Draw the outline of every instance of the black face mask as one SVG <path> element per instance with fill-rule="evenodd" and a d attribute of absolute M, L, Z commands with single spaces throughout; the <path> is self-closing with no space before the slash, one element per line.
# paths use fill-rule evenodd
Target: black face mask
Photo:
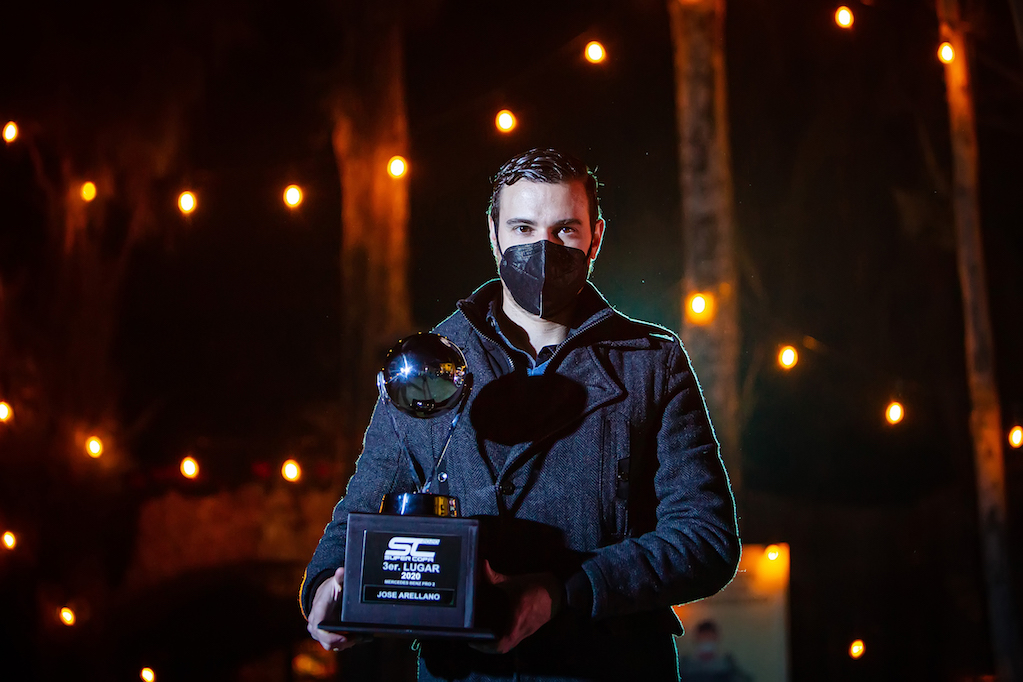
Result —
<path fill-rule="evenodd" d="M 518 305 L 530 313 L 547 318 L 572 304 L 583 287 L 587 278 L 588 270 L 588 255 L 581 250 L 545 240 L 510 247 L 502 252 L 499 268 L 500 277 Z"/>

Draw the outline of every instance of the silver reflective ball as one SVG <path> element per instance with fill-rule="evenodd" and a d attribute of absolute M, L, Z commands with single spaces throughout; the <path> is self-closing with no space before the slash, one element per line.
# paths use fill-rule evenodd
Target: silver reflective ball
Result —
<path fill-rule="evenodd" d="M 435 333 L 419 333 L 400 340 L 387 354 L 384 366 L 378 376 L 378 386 L 383 396 L 402 412 L 418 418 L 429 418 L 445 414 L 457 407 L 464 391 L 467 375 L 466 360 L 458 347 L 445 337 Z"/>

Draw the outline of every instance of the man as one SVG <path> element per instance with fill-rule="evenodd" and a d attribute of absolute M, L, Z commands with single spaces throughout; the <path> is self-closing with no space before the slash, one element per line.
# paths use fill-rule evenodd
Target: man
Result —
<path fill-rule="evenodd" d="M 679 340 L 665 329 L 630 319 L 614 311 L 587 280 L 604 235 L 593 174 L 578 160 L 553 150 L 532 150 L 507 161 L 495 178 L 489 213 L 490 239 L 500 278 L 483 285 L 435 330 L 462 348 L 474 378 L 472 396 L 446 455 L 449 493 L 459 498 L 463 515 L 480 518 L 485 577 L 505 598 L 507 612 L 496 643 L 476 650 L 462 643 L 422 642 L 419 679 L 677 680 L 673 635 L 682 631 L 669 606 L 713 595 L 734 576 L 740 551 L 733 500 L 700 389 Z M 325 648 L 344 649 L 355 640 L 317 628 L 332 609 L 343 580 L 345 525 L 349 511 L 375 511 L 385 493 L 411 491 L 415 488 L 391 416 L 423 471 L 430 471 L 447 428 L 407 417 L 381 402 L 371 421 L 357 467 L 307 570 L 300 595 L 311 633 Z"/>

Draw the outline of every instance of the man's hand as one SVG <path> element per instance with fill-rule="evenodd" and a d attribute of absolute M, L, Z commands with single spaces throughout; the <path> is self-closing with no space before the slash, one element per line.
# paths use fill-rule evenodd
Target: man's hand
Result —
<path fill-rule="evenodd" d="M 320 629 L 319 625 L 332 613 L 338 608 L 345 569 L 343 567 L 337 569 L 334 575 L 326 580 L 319 586 L 313 599 L 308 619 L 307 629 L 313 638 L 318 641 L 325 650 L 340 651 L 350 647 L 364 639 L 353 635 L 336 633 Z"/>
<path fill-rule="evenodd" d="M 491 653 L 507 653 L 527 637 L 533 634 L 552 618 L 560 606 L 562 587 L 553 574 L 548 572 L 511 576 L 500 574 L 492 569 L 488 561 L 484 561 L 484 568 L 487 581 L 502 591 L 508 599 L 510 610 L 510 621 L 505 632 L 493 643 L 475 645 L 479 650 Z"/>

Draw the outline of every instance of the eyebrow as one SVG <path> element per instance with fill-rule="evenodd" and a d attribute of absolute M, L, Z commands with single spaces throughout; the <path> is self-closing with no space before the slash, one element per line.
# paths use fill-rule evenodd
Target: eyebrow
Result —
<path fill-rule="evenodd" d="M 506 225 L 519 224 L 526 224 L 532 226 L 536 226 L 537 222 L 524 218 L 514 218 L 506 220 Z M 566 218 L 554 222 L 553 225 L 581 225 L 582 221 L 576 218 Z"/>

